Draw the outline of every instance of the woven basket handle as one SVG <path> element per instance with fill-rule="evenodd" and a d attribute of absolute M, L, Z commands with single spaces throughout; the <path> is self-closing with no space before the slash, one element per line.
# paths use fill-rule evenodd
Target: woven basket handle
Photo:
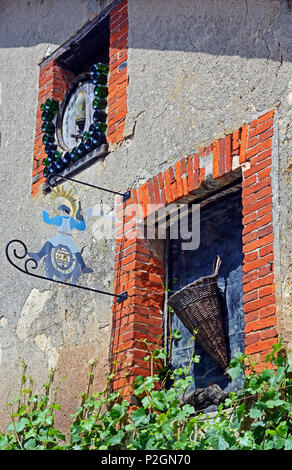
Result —
<path fill-rule="evenodd" d="M 216 275 L 217 277 L 222 261 L 219 256 L 220 255 L 217 255 L 214 261 L 213 268 L 213 275 Z"/>

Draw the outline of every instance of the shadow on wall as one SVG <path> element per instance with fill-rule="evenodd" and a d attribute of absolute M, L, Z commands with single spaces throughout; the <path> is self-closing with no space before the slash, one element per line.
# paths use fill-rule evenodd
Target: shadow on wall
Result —
<path fill-rule="evenodd" d="M 71 37 L 97 16 L 105 11 L 107 12 L 109 7 L 118 3 L 118 0 L 52 0 L 48 1 L 44 0 L 9 0 L 0 2 L 0 15 L 1 19 L 0 42 L 0 48 L 32 47 L 40 44 L 57 45 L 63 44 Z"/>
<path fill-rule="evenodd" d="M 197 0 L 192 2 L 184 0 L 136 0 L 129 3 L 129 13 L 130 29 L 129 44 L 131 48 L 167 51 L 179 51 L 231 56 L 266 59 L 277 61 L 292 61 L 292 0 Z M 15 0 L 11 2 L 3 2 L 0 11 L 2 22 L 0 36 L 0 48 L 19 47 L 31 47 L 40 43 L 60 44 L 69 39 L 73 27 L 76 31 L 88 21 L 88 15 L 92 18 L 94 10 L 99 11 L 114 2 L 103 0 L 77 2 L 79 8 L 73 9 L 71 1 L 54 2 L 26 1 Z"/>

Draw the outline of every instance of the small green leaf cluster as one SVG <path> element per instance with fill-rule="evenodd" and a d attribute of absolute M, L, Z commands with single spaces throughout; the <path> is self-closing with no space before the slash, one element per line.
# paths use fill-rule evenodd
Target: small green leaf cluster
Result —
<path fill-rule="evenodd" d="M 280 340 L 273 348 L 271 353 L 267 355 L 266 362 L 270 362 L 272 366 L 256 373 L 254 369 L 255 364 L 248 363 L 248 358 L 242 354 L 238 354 L 231 360 L 229 374 L 233 380 L 245 370 L 247 363 L 251 372 L 246 375 L 243 387 L 239 392 L 230 393 L 224 404 L 219 405 L 217 415 L 214 420 L 205 427 L 205 435 L 202 441 L 203 447 L 219 450 L 272 450 L 292 450 L 292 444 L 292 373 L 292 355 L 287 355 Z"/>
<path fill-rule="evenodd" d="M 266 359 L 270 366 L 259 373 L 255 372 L 255 365 L 250 363 L 244 354 L 236 354 L 230 363 L 229 374 L 234 381 L 241 373 L 244 377 L 244 384 L 241 390 L 230 393 L 227 399 L 218 406 L 216 413 L 211 416 L 195 410 L 193 406 L 185 403 L 184 398 L 193 380 L 189 374 L 190 366 L 174 370 L 168 369 L 162 380 L 159 371 L 155 372 L 154 363 L 164 363 L 168 356 L 163 348 L 152 351 L 144 358 L 151 363 L 151 372 L 149 376 L 136 378 L 133 388 L 134 405 L 125 400 L 119 393 L 110 391 L 110 384 L 113 374 L 108 377 L 106 389 L 102 392 L 90 394 L 89 389 L 81 395 L 81 403 L 72 417 L 70 432 L 66 437 L 59 431 L 54 428 L 54 411 L 60 407 L 49 400 L 50 383 L 45 386 L 45 393 L 40 396 L 33 394 L 30 388 L 23 388 L 24 382 L 22 378 L 21 393 L 16 399 L 9 403 L 9 407 L 16 405 L 16 410 L 11 415 L 11 421 L 6 432 L 0 435 L 0 449 L 73 450 L 160 450 L 168 449 L 179 450 L 292 450 L 292 408 L 291 404 L 292 392 L 292 357 L 286 353 L 280 340 Z M 193 356 L 190 362 L 198 363 L 199 356 Z M 178 341 L 180 335 L 175 331 Z"/>
<path fill-rule="evenodd" d="M 39 395 L 33 392 L 33 381 L 31 377 L 26 378 L 26 366 L 22 361 L 21 365 L 22 371 L 19 395 L 15 398 L 7 403 L 7 407 L 11 420 L 5 433 L 0 435 L 0 450 L 54 450 L 62 447 L 61 445 L 65 441 L 65 437 L 63 433 L 55 429 L 54 424 L 54 411 L 60 409 L 60 405 L 56 404 L 54 400 L 49 403 L 50 395 L 50 390 L 53 379 L 53 370 L 49 377 L 49 382 L 43 386 L 43 393 Z"/>

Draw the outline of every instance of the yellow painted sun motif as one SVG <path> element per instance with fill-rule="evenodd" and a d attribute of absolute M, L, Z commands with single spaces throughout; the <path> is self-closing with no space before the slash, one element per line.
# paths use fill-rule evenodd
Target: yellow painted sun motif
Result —
<path fill-rule="evenodd" d="M 64 187 L 63 185 L 61 186 L 57 186 L 56 189 L 52 189 L 51 195 L 52 207 L 55 214 L 58 215 L 58 210 L 57 210 L 60 205 L 64 204 L 70 207 L 71 211 L 70 216 L 74 218 L 77 210 L 78 205 L 78 201 L 77 197 L 72 194 L 72 189 L 71 189 L 67 191 Z"/>

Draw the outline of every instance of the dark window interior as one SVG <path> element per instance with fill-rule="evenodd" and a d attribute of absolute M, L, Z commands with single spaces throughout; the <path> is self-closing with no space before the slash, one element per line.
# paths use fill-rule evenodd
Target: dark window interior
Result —
<path fill-rule="evenodd" d="M 211 275 L 215 256 L 219 255 L 222 261 L 219 271 L 218 284 L 222 294 L 222 302 L 224 314 L 224 326 L 229 362 L 235 352 L 244 350 L 244 327 L 242 303 L 242 213 L 241 190 L 237 190 L 230 194 L 207 204 L 201 209 L 200 218 L 200 246 L 195 250 L 188 250 L 182 251 L 181 246 L 182 240 L 169 240 L 168 268 L 169 272 L 169 288 L 173 291 L 178 291 L 186 285 L 203 276 Z M 224 391 L 231 391 L 231 385 L 227 377 L 223 375 L 223 371 L 201 346 L 198 342 L 195 342 L 195 354 L 201 355 L 201 363 L 192 365 L 191 372 L 194 378 L 194 385 L 190 390 L 207 387 L 213 384 L 218 384 Z M 188 342 L 191 334 L 176 315 L 172 313 L 172 329 L 179 329 L 183 337 L 179 340 L 172 342 L 171 363 L 173 368 L 184 367 L 189 363 L 190 348 Z M 241 377 L 237 382 L 232 384 L 232 389 L 241 384 Z"/>
<path fill-rule="evenodd" d="M 109 25 L 109 14 L 100 22 L 94 26 L 87 32 L 85 30 L 84 35 L 74 40 L 74 38 L 69 41 L 65 51 L 57 59 L 61 66 L 73 72 L 76 76 L 89 71 L 92 64 L 97 62 L 101 62 L 108 65 L 109 61 L 109 38 L 110 34 Z"/>

